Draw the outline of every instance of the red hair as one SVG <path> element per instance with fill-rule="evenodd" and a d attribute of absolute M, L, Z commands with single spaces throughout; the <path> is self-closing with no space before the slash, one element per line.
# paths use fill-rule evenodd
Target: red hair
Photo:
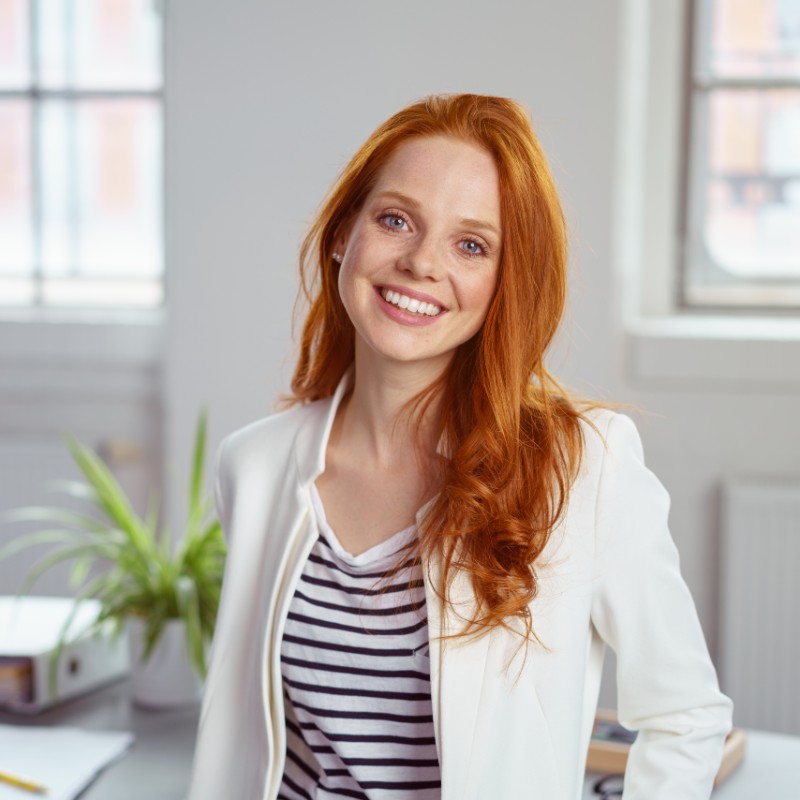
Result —
<path fill-rule="evenodd" d="M 493 156 L 498 169 L 503 241 L 496 291 L 481 330 L 458 349 L 442 377 L 411 403 L 419 411 L 436 399 L 440 426 L 449 457 L 442 466 L 436 497 L 419 530 L 422 556 L 442 558 L 442 583 L 437 589 L 443 600 L 455 570 L 465 570 L 471 578 L 478 607 L 463 633 L 480 632 L 520 615 L 524 618 L 527 635 L 533 632 L 527 608 L 537 591 L 536 562 L 564 510 L 581 455 L 580 413 L 545 368 L 544 357 L 560 322 L 566 301 L 567 253 L 564 216 L 547 162 L 523 108 L 511 99 L 462 94 L 429 97 L 396 113 L 370 136 L 345 168 L 306 237 L 301 250 L 302 289 L 310 306 L 303 326 L 299 358 L 293 378 L 290 404 L 330 397 L 354 357 L 354 330 L 337 291 L 338 265 L 333 258 L 334 242 L 363 204 L 384 165 L 399 145 L 413 137 L 446 135 L 480 145 Z"/>

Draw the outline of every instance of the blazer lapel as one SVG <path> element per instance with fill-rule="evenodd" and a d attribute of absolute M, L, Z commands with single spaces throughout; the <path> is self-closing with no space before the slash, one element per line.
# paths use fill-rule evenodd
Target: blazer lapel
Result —
<path fill-rule="evenodd" d="M 470 577 L 460 570 L 454 576 L 448 592 L 449 598 L 444 610 L 434 587 L 440 586 L 441 565 L 438 559 L 432 559 L 425 570 L 431 667 L 431 686 L 435 736 L 440 765 L 442 786 L 442 800 L 468 800 L 474 796 L 470 791 L 470 767 L 478 756 L 474 752 L 478 718 L 489 650 L 489 634 L 477 638 L 446 638 L 463 630 L 465 621 L 471 617 L 475 606 Z"/>
<path fill-rule="evenodd" d="M 326 452 L 329 436 L 339 405 L 352 384 L 354 371 L 352 365 L 343 375 L 334 393 L 325 405 L 321 405 L 318 412 L 312 416 L 300 430 L 295 442 L 295 451 L 300 485 L 305 489 L 325 470 Z"/>
<path fill-rule="evenodd" d="M 442 786 L 442 800 L 484 800 L 475 796 L 475 781 L 470 781 L 471 767 L 476 765 L 478 754 L 474 752 L 477 738 L 477 725 L 491 638 L 488 634 L 477 638 L 446 638 L 463 630 L 465 622 L 473 616 L 475 605 L 470 578 L 462 571 L 456 572 L 449 588 L 446 609 L 442 614 L 442 604 L 434 588 L 439 586 L 441 564 L 433 558 L 423 570 L 425 583 L 428 621 L 432 701 L 435 736 L 440 763 Z M 296 449 L 300 486 L 305 489 L 325 468 L 325 451 L 332 424 L 339 404 L 352 384 L 353 374 L 352 366 L 344 375 L 327 408 L 300 431 L 296 443 Z M 417 514 L 418 525 L 433 501 L 429 501 Z"/>

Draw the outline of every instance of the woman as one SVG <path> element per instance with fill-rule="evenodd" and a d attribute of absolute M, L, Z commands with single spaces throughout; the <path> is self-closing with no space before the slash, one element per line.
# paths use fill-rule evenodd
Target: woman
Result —
<path fill-rule="evenodd" d="M 565 301 L 566 251 L 563 216 L 544 156 L 521 107 L 503 98 L 458 95 L 428 98 L 401 111 L 377 129 L 348 164 L 306 239 L 302 256 L 308 310 L 289 410 L 251 425 L 226 439 L 219 454 L 217 506 L 231 545 L 200 727 L 190 798 L 443 798 L 575 800 L 579 798 L 606 643 L 616 651 L 620 720 L 638 733 L 625 778 L 627 800 L 708 798 L 730 722 L 731 704 L 721 693 L 666 524 L 669 497 L 643 463 L 639 437 L 628 417 L 573 403 L 546 371 L 543 358 L 559 323 Z"/>

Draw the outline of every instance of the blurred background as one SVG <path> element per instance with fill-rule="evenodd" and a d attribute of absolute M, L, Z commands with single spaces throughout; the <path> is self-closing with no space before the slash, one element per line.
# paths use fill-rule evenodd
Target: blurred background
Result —
<path fill-rule="evenodd" d="M 583 394 L 634 405 L 648 463 L 672 495 L 671 527 L 724 690 L 735 698 L 737 725 L 800 734 L 800 629 L 796 616 L 800 598 L 800 336 L 800 0 L 562 0 L 558 3 L 526 0 L 408 0 L 404 4 L 185 0 L 0 0 L 0 510 L 51 499 L 41 489 L 49 480 L 76 476 L 60 434 L 68 432 L 101 451 L 142 513 L 152 489 L 162 494 L 168 520 L 182 520 L 194 426 L 200 407 L 209 408 L 211 451 L 226 433 L 269 412 L 288 385 L 295 353 L 292 325 L 299 241 L 333 179 L 362 140 L 393 111 L 429 93 L 465 91 L 513 96 L 528 107 L 560 188 L 570 229 L 572 283 L 569 310 L 550 364 L 566 385 Z M 14 593 L 38 551 L 0 562 L 0 594 Z M 36 585 L 40 594 L 69 594 L 66 571 L 55 570 Z M 0 546 L 23 528 L 2 522 Z M 613 681 L 605 681 L 602 702 L 614 705 Z"/>

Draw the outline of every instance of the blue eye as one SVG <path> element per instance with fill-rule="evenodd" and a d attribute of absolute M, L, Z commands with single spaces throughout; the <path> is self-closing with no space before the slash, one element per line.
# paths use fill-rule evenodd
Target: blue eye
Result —
<path fill-rule="evenodd" d="M 484 247 L 478 242 L 474 240 L 464 239 L 460 244 L 463 251 L 470 256 L 476 256 L 483 255 L 485 251 Z"/>
<path fill-rule="evenodd" d="M 403 230 L 407 223 L 403 217 L 397 214 L 384 214 L 380 218 L 384 225 L 391 230 Z"/>

